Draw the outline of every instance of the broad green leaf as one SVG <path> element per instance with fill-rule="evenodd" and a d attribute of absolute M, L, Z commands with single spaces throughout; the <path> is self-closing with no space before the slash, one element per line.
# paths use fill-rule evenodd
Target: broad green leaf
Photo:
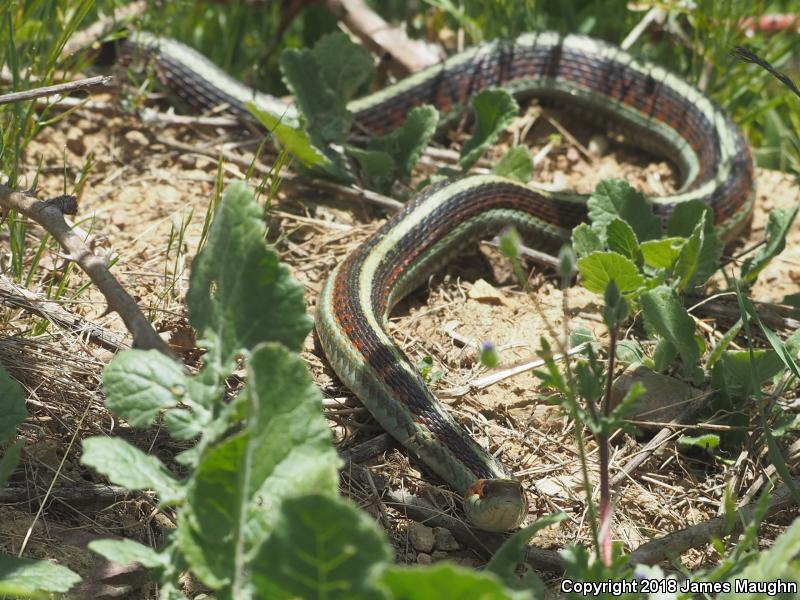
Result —
<path fill-rule="evenodd" d="M 637 269 L 635 264 L 629 259 L 616 252 L 607 251 L 605 252 L 595 252 L 578 259 L 577 263 L 584 287 L 588 290 L 598 294 L 604 293 L 610 281 L 614 280 L 621 294 L 630 294 L 644 285 L 644 279 Z"/>
<path fill-rule="evenodd" d="M 751 592 L 747 590 L 736 590 L 737 581 L 762 582 L 774 582 L 778 580 L 800 584 L 800 562 L 797 557 L 800 552 L 800 518 L 794 520 L 791 526 L 776 539 L 768 550 L 759 552 L 755 561 L 736 573 L 735 578 L 729 579 L 732 589 L 730 593 L 722 593 L 717 596 L 717 600 L 754 600 L 767 597 L 764 593 Z"/>
<path fill-rule="evenodd" d="M 11 439 L 15 434 L 17 426 L 24 421 L 27 416 L 25 404 L 25 398 L 21 386 L 9 376 L 4 367 L 0 364 L 0 442 Z"/>
<path fill-rule="evenodd" d="M 25 443 L 25 439 L 21 438 L 6 448 L 5 449 L 0 457 L 0 488 L 5 487 L 10 476 L 14 471 L 19 461 L 21 451 Z"/>
<path fill-rule="evenodd" d="M 44 560 L 33 560 L 0 554 L 0 595 L 16 598 L 50 598 L 52 593 L 64 593 L 81 581 L 80 576 L 64 566 L 56 565 Z"/>
<path fill-rule="evenodd" d="M 256 597 L 289 600 L 296 598 L 325 600 L 380 599 L 385 597 L 376 584 L 376 577 L 392 557 L 389 545 L 371 518 L 344 499 L 334 496 L 311 495 L 284 501 L 281 513 L 269 538 L 258 551 L 252 565 L 252 579 Z"/>
<path fill-rule="evenodd" d="M 718 435 L 714 434 L 707 434 L 699 436 L 687 436 L 683 435 L 678 438 L 678 444 L 698 447 L 709 450 L 716 448 L 719 446 L 720 439 Z"/>
<path fill-rule="evenodd" d="M 527 543 L 541 530 L 556 524 L 566 518 L 565 513 L 557 513 L 540 518 L 534 523 L 516 532 L 503 543 L 487 565 L 485 571 L 496 575 L 508 587 L 517 590 L 529 590 L 538 596 L 544 596 L 545 588 L 543 583 L 539 576 L 531 570 L 523 560 L 523 551 Z M 519 568 L 525 569 L 525 573 L 521 578 L 519 575 Z"/>
<path fill-rule="evenodd" d="M 743 295 L 737 284 L 736 289 L 737 299 L 740 306 L 740 310 L 748 315 L 759 327 L 767 340 L 786 368 L 792 372 L 796 377 L 800 378 L 800 369 L 795 358 L 792 351 L 786 346 L 778 335 L 763 323 L 751 300 Z"/>
<path fill-rule="evenodd" d="M 305 131 L 289 126 L 282 122 L 280 117 L 259 109 L 254 103 L 247 101 L 246 105 L 248 109 L 268 131 L 272 133 L 278 141 L 282 145 L 305 166 L 309 168 L 319 165 L 328 165 L 330 162 L 327 157 L 316 149 Z"/>
<path fill-rule="evenodd" d="M 459 163 L 464 171 L 468 171 L 479 159 L 490 145 L 496 141 L 502 131 L 518 114 L 519 108 L 511 93 L 503 89 L 492 88 L 484 90 L 473 97 L 472 104 L 475 114 L 475 122 L 472 136 L 462 147 Z"/>
<path fill-rule="evenodd" d="M 688 368 L 696 366 L 700 356 L 700 351 L 695 336 L 695 323 L 681 303 L 676 291 L 666 286 L 660 286 L 642 294 L 640 300 L 646 322 L 662 338 L 666 339 L 674 345 L 680 355 L 684 365 Z"/>
<path fill-rule="evenodd" d="M 724 246 L 714 226 L 713 215 L 708 206 L 698 199 L 677 204 L 667 224 L 667 235 L 688 238 L 693 234 L 698 223 L 703 222 L 702 242 L 696 264 L 695 273 L 686 286 L 690 288 L 704 284 L 715 271 Z"/>
<path fill-rule="evenodd" d="M 686 242 L 685 238 L 677 237 L 670 237 L 658 240 L 649 240 L 641 243 L 640 248 L 642 252 L 645 264 L 650 267 L 662 269 L 671 269 L 681 252 L 682 248 Z"/>
<path fill-rule="evenodd" d="M 81 462 L 107 477 L 111 482 L 135 490 L 156 490 L 161 504 L 174 504 L 184 496 L 181 484 L 176 480 L 157 457 L 148 455 L 122 439 L 96 436 L 83 440 L 83 451 Z"/>
<path fill-rule="evenodd" d="M 618 218 L 615 218 L 608 223 L 606 230 L 608 248 L 628 258 L 638 266 L 643 265 L 643 259 L 638 240 L 632 228 L 625 222 Z"/>
<path fill-rule="evenodd" d="M 528 183 L 532 176 L 534 168 L 533 161 L 529 149 L 523 146 L 515 146 L 510 148 L 493 169 L 494 174 L 514 179 L 523 183 Z"/>
<path fill-rule="evenodd" d="M 674 273 L 677 278 L 677 291 L 683 291 L 694 277 L 699 266 L 700 254 L 704 239 L 703 232 L 704 224 L 702 221 L 697 223 L 691 235 L 687 238 L 686 242 L 681 249 L 678 259 L 675 264 Z"/>
<path fill-rule="evenodd" d="M 87 547 L 94 552 L 101 555 L 110 561 L 120 565 L 136 562 L 148 568 L 168 567 L 173 559 L 168 555 L 155 550 L 131 539 L 116 540 L 112 539 L 93 540 Z"/>
<path fill-rule="evenodd" d="M 437 600 L 443 597 L 443 591 L 446 590 L 446 599 L 451 600 L 511 600 L 522 597 L 531 598 L 528 594 L 522 596 L 505 588 L 496 576 L 488 573 L 462 568 L 452 564 L 442 563 L 424 569 L 404 567 L 392 567 L 385 570 L 380 582 L 390 591 L 392 600 Z"/>
<path fill-rule="evenodd" d="M 751 356 L 749 351 L 727 351 L 723 353 L 714 368 L 716 372 L 712 382 L 716 388 L 725 393 L 727 397 L 736 400 L 746 399 L 754 395 L 766 381 L 782 370 L 782 362 L 777 354 L 771 350 L 753 350 L 752 358 L 754 362 L 752 369 L 750 365 Z M 756 381 L 752 380 L 755 372 Z"/>
<path fill-rule="evenodd" d="M 120 352 L 105 368 L 103 374 L 103 387 L 106 397 L 106 405 L 109 410 L 128 421 L 134 427 L 150 426 L 162 409 L 173 407 L 179 402 L 186 399 L 187 385 L 187 378 L 181 366 L 174 360 L 155 350 L 144 350 L 132 349 Z"/>
<path fill-rule="evenodd" d="M 622 362 L 629 364 L 641 362 L 644 360 L 644 353 L 638 341 L 632 339 L 630 340 L 622 340 L 617 343 L 616 352 L 617 359 Z"/>
<path fill-rule="evenodd" d="M 396 178 L 397 167 L 395 161 L 389 153 L 381 150 L 365 150 L 352 146 L 347 146 L 348 153 L 355 157 L 359 164 L 362 174 L 362 179 L 371 188 L 386 192 L 391 188 L 391 185 Z"/>
<path fill-rule="evenodd" d="M 605 231 L 610 222 L 618 218 L 628 223 L 636 235 L 637 239 L 641 242 L 662 237 L 661 220 L 654 215 L 649 201 L 626 181 L 617 179 L 607 179 L 600 182 L 587 202 L 588 212 L 593 228 L 597 231 L 601 238 L 605 238 Z"/>
<path fill-rule="evenodd" d="M 337 491 L 337 467 L 339 462 L 331 441 L 330 431 L 322 415 L 320 392 L 311 380 L 301 359 L 275 342 L 256 347 L 247 364 L 247 383 L 241 394 L 244 398 L 245 428 L 206 449 L 199 458 L 194 474 L 187 487 L 187 502 L 179 516 L 178 538 L 180 547 L 193 571 L 205 584 L 215 590 L 226 589 L 244 577 L 243 565 L 272 529 L 285 499 L 313 493 L 334 496 Z"/>
<path fill-rule="evenodd" d="M 604 247 L 603 243 L 596 231 L 590 227 L 588 223 L 581 223 L 573 229 L 571 237 L 571 242 L 576 254 L 580 257 L 586 256 L 594 252 L 602 251 Z"/>
<path fill-rule="evenodd" d="M 372 55 L 362 46 L 351 41 L 350 37 L 340 31 L 336 31 L 322 36 L 316 43 L 311 52 L 319 68 L 320 73 L 328 87 L 345 103 L 352 98 L 357 90 L 373 76 L 374 71 Z"/>
<path fill-rule="evenodd" d="M 411 109 L 403 125 L 388 134 L 371 140 L 368 146 L 370 150 L 381 150 L 391 156 L 397 169 L 395 176 L 410 177 L 413 169 L 436 130 L 439 119 L 439 113 L 433 106 L 425 105 Z"/>
<path fill-rule="evenodd" d="M 789 209 L 782 209 L 774 210 L 769 213 L 768 222 L 765 233 L 765 244 L 759 248 L 755 255 L 746 259 L 742 266 L 741 273 L 741 278 L 744 284 L 752 283 L 772 259 L 783 251 L 785 246 L 786 236 L 797 215 L 800 203 Z"/>
<path fill-rule="evenodd" d="M 341 143 L 346 139 L 351 127 L 353 115 L 346 107 L 346 99 L 329 87 L 311 50 L 289 48 L 282 52 L 279 61 L 285 83 L 292 93 L 306 121 L 306 127 L 315 145 L 324 146 L 331 142 Z"/>
<path fill-rule="evenodd" d="M 222 362 L 227 362 L 240 350 L 251 350 L 262 341 L 277 341 L 296 351 L 300 350 L 312 324 L 306 313 L 302 286 L 291 277 L 288 267 L 280 262 L 278 254 L 264 243 L 265 229 L 258 206 L 244 183 L 235 181 L 225 192 L 210 229 L 206 246 L 193 262 L 187 302 L 191 322 Z"/>
<path fill-rule="evenodd" d="M 653 357 L 654 370 L 658 372 L 663 372 L 670 368 L 678 355 L 678 351 L 676 347 L 669 339 L 661 338 L 657 342 Z"/>

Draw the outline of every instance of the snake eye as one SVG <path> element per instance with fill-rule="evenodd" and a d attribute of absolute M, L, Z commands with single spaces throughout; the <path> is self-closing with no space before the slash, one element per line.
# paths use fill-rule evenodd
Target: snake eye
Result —
<path fill-rule="evenodd" d="M 489 488 L 488 484 L 484 483 L 483 483 L 480 488 L 480 494 L 479 494 L 482 498 L 486 496 L 489 492 Z"/>

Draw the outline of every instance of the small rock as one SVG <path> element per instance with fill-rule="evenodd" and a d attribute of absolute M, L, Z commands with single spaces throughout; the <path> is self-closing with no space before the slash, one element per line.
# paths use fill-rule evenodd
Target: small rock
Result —
<path fill-rule="evenodd" d="M 435 542 L 435 536 L 432 528 L 415 522 L 408 527 L 408 534 L 412 545 L 418 552 L 429 553 L 433 550 Z"/>
<path fill-rule="evenodd" d="M 421 565 L 429 565 L 432 563 L 432 559 L 431 555 L 426 553 L 420 552 L 417 556 L 417 563 Z"/>
<path fill-rule="evenodd" d="M 437 550 L 437 551 L 432 552 L 431 557 L 434 562 L 438 562 L 440 561 L 449 559 L 449 554 L 446 552 Z"/>
<path fill-rule="evenodd" d="M 76 155 L 83 156 L 86 149 L 84 141 L 84 133 L 79 127 L 70 127 L 66 135 L 66 145 L 68 149 Z"/>
<path fill-rule="evenodd" d="M 594 157 L 601 157 L 607 152 L 609 144 L 606 136 L 599 134 L 595 134 L 590 138 L 587 148 L 590 155 Z"/>
<path fill-rule="evenodd" d="M 435 544 L 437 549 L 443 551 L 454 551 L 459 549 L 460 545 L 453 535 L 448 529 L 441 527 L 434 527 Z"/>
<path fill-rule="evenodd" d="M 566 155 L 567 160 L 571 163 L 577 163 L 580 159 L 580 154 L 578 150 L 574 147 L 570 146 L 567 150 Z"/>
<path fill-rule="evenodd" d="M 133 145 L 140 146 L 145 146 L 149 145 L 149 141 L 147 137 L 140 131 L 136 130 L 129 130 L 124 136 L 125 140 L 129 143 Z"/>
<path fill-rule="evenodd" d="M 502 293 L 486 281 L 483 279 L 478 279 L 468 291 L 467 296 L 471 299 L 490 304 L 499 304 L 508 305 L 508 301 Z"/>
<path fill-rule="evenodd" d="M 685 401 L 694 395 L 694 389 L 688 384 L 673 377 L 657 373 L 639 363 L 633 363 L 615 380 L 612 386 L 611 403 L 612 407 L 619 404 L 634 383 L 641 383 L 646 389 L 645 393 L 641 396 L 639 405 L 630 417 L 636 420 L 650 421 L 662 423 L 668 422 L 676 418 L 687 406 Z M 661 429 L 660 425 L 645 426 L 639 425 L 643 429 L 649 431 L 657 431 Z"/>

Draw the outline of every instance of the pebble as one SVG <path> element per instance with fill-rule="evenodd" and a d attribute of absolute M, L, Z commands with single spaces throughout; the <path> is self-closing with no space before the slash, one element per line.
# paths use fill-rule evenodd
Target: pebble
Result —
<path fill-rule="evenodd" d="M 434 527 L 435 544 L 437 549 L 443 551 L 454 551 L 459 549 L 460 545 L 453 535 L 448 529 L 441 527 Z"/>
<path fill-rule="evenodd" d="M 434 549 L 435 539 L 433 529 L 427 526 L 414 522 L 409 525 L 408 530 L 408 534 L 412 545 L 417 552 L 429 553 Z"/>
<path fill-rule="evenodd" d="M 129 130 L 124 136 L 125 140 L 129 143 L 133 145 L 141 146 L 145 146 L 149 145 L 149 141 L 147 137 L 140 131 L 136 130 Z"/>
<path fill-rule="evenodd" d="M 417 556 L 417 563 L 421 565 L 429 565 L 432 563 L 432 559 L 431 555 L 426 553 L 420 552 Z"/>

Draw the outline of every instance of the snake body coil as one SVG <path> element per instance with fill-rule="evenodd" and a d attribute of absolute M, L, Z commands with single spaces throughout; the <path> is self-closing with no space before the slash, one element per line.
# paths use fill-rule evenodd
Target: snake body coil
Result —
<path fill-rule="evenodd" d="M 394 305 L 467 244 L 513 223 L 535 246 L 551 250 L 567 240 L 572 228 L 586 218 L 585 197 L 563 193 L 544 193 L 496 176 L 473 176 L 425 190 L 333 270 L 316 305 L 316 327 L 323 350 L 341 381 L 352 390 L 386 430 L 464 497 L 467 517 L 476 526 L 494 531 L 518 527 L 528 512 L 522 487 L 502 464 L 471 438 L 434 397 L 413 365 L 385 331 L 384 324 Z M 494 42 L 473 48 L 348 105 L 359 127 L 379 135 L 400 125 L 411 107 L 431 103 L 444 112 L 465 104 L 471 95 L 490 86 L 501 86 L 519 96 L 543 97 L 567 107 L 577 107 L 622 129 L 632 144 L 671 159 L 680 171 L 682 185 L 674 195 L 650 198 L 655 214 L 666 219 L 677 204 L 697 198 L 712 209 L 716 226 L 724 238 L 730 241 L 751 217 L 754 191 L 752 155 L 739 130 L 715 103 L 693 87 L 658 66 L 636 59 L 618 48 L 583 36 L 538 33 L 523 35 L 511 42 Z M 207 109 L 225 103 L 242 118 L 250 118 L 243 104 L 249 99 L 295 123 L 296 111 L 231 79 L 196 52 L 176 42 L 144 36 L 130 43 L 157 56 L 157 68 L 164 82 L 196 108 Z"/>

